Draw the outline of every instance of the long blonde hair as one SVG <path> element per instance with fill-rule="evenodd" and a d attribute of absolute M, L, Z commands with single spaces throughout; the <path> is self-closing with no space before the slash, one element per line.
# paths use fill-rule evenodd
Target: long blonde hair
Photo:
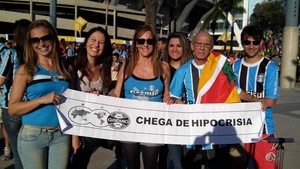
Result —
<path fill-rule="evenodd" d="M 151 26 L 146 25 L 142 25 L 137 28 L 133 37 L 133 39 L 131 51 L 132 55 L 130 57 L 130 61 L 128 65 L 128 68 L 126 68 L 126 77 L 128 77 L 132 75 L 134 69 L 138 62 L 139 54 L 138 49 L 136 46 L 137 42 L 135 41 L 140 38 L 145 32 L 150 31 L 152 35 L 154 40 L 157 42 L 156 34 L 154 30 Z M 151 54 L 151 60 L 153 67 L 153 73 L 156 77 L 157 76 L 161 75 L 163 70 L 162 67 L 161 63 L 157 57 L 157 47 L 156 43 L 154 45 L 153 43 L 153 50 Z"/>
<path fill-rule="evenodd" d="M 50 54 L 50 57 L 52 61 L 55 68 L 59 73 L 65 80 L 69 80 L 70 79 L 70 75 L 65 68 L 61 59 L 60 55 L 59 42 L 56 31 L 52 26 L 47 20 L 35 20 L 29 25 L 25 43 L 24 47 L 25 55 L 25 70 L 27 71 L 28 79 L 27 77 L 28 82 L 32 81 L 33 75 L 37 72 L 38 68 L 36 64 L 38 60 L 38 57 L 34 50 L 30 41 L 31 35 L 31 31 L 36 28 L 41 27 L 45 28 L 49 31 L 49 35 L 52 37 L 53 49 Z"/>

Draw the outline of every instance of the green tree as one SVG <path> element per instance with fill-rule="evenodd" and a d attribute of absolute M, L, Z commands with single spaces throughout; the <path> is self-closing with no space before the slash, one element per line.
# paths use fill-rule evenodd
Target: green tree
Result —
<path fill-rule="evenodd" d="M 258 26 L 258 27 L 264 31 L 265 46 L 265 50 L 262 52 L 268 52 L 273 53 L 280 44 L 276 43 L 274 44 L 275 39 L 279 39 L 280 34 L 281 34 L 285 24 L 285 14 L 284 10 L 285 6 L 285 1 L 271 1 L 269 2 L 263 2 L 256 5 L 250 18 L 250 24 Z"/>
<path fill-rule="evenodd" d="M 230 24 L 227 19 L 229 14 L 230 13 L 233 17 L 235 13 L 238 13 L 245 12 L 245 10 L 243 6 L 241 6 L 243 1 L 244 0 L 213 0 L 214 6 L 214 8 L 212 12 L 206 19 L 204 22 L 202 29 L 204 29 L 206 25 L 207 25 L 212 22 L 212 25 L 214 25 L 218 19 L 223 19 L 225 23 L 225 39 L 224 50 L 226 50 L 227 32 L 228 29 Z M 215 27 L 213 27 L 212 29 L 213 33 L 215 31 Z"/>

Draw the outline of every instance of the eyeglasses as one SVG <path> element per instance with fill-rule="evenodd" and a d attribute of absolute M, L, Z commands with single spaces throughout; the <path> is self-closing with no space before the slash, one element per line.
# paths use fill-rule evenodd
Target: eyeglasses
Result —
<path fill-rule="evenodd" d="M 258 46 L 260 43 L 261 42 L 257 40 L 255 41 L 244 40 L 243 42 L 242 40 L 242 44 L 245 45 L 250 45 L 252 42 L 252 45 Z"/>
<path fill-rule="evenodd" d="M 139 45 L 143 45 L 145 42 L 146 41 L 148 45 L 154 45 L 155 43 L 155 39 L 137 39 L 136 41 Z"/>
<path fill-rule="evenodd" d="M 193 41 L 193 43 L 195 47 L 199 47 L 203 45 L 205 49 L 206 48 L 210 48 L 212 45 L 209 43 L 204 43 L 195 41 L 194 43 Z"/>
<path fill-rule="evenodd" d="M 39 44 L 40 41 L 47 42 L 51 42 L 52 40 L 52 36 L 50 35 L 47 35 L 43 36 L 39 38 L 38 37 L 30 38 L 29 41 L 33 44 Z"/>

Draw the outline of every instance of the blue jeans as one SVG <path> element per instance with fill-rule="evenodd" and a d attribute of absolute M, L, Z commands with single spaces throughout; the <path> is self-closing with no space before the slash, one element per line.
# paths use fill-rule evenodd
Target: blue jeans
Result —
<path fill-rule="evenodd" d="M 17 148 L 17 146 L 18 134 L 22 123 L 21 122 L 21 117 L 19 116 L 9 116 L 7 108 L 0 108 L 2 109 L 3 121 L 4 126 L 9 138 L 10 142 L 11 149 L 13 153 L 14 161 L 14 165 L 15 169 L 23 169 L 22 162 L 21 162 Z"/>
<path fill-rule="evenodd" d="M 66 169 L 68 164 L 70 147 L 70 136 L 62 134 L 61 130 L 52 131 L 48 131 L 44 129 L 39 128 L 27 125 L 23 125 L 20 130 L 18 138 L 18 149 L 23 165 L 25 169 L 41 169 L 45 168 L 50 169 Z"/>
<path fill-rule="evenodd" d="M 168 160 L 169 158 L 167 165 L 168 165 L 168 169 L 172 168 L 175 169 L 182 169 L 183 167 L 182 168 L 183 152 L 183 146 L 181 145 L 173 145 L 169 144 L 168 147 L 169 151 Z M 174 165 L 173 166 L 173 167 L 170 166 Z"/>

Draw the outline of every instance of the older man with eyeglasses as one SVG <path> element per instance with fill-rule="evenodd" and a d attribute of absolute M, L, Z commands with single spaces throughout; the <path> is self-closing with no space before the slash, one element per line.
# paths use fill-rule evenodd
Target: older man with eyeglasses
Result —
<path fill-rule="evenodd" d="M 193 52 L 194 59 L 188 62 L 177 69 L 172 80 L 170 87 L 170 95 L 175 101 L 175 103 L 182 104 L 182 103 L 189 104 L 221 103 L 231 103 L 240 102 L 240 101 L 234 80 L 235 79 L 233 71 L 226 56 L 213 51 L 214 39 L 208 32 L 199 32 L 194 37 L 191 43 L 191 48 Z M 230 145 L 216 145 L 208 144 L 206 145 L 190 145 L 184 146 L 184 158 L 182 162 L 184 169 L 199 169 L 203 165 L 207 165 L 210 169 L 229 168 L 227 169 L 233 168 L 232 158 L 230 158 L 229 153 Z M 183 102 L 182 101 L 183 96 L 185 98 Z"/>
<path fill-rule="evenodd" d="M 275 153 L 276 148 L 273 144 L 269 144 L 266 140 L 269 138 L 274 138 L 275 129 L 274 126 L 274 122 L 272 114 L 274 106 L 278 97 L 278 86 L 279 82 L 278 65 L 272 61 L 264 57 L 260 53 L 260 46 L 263 45 L 263 31 L 258 29 L 257 26 L 248 25 L 242 30 L 241 37 L 242 45 L 245 51 L 245 55 L 242 59 L 235 61 L 233 65 L 233 69 L 236 75 L 236 82 L 240 97 L 242 101 L 247 102 L 262 102 L 262 108 L 265 112 L 265 123 L 263 133 L 263 141 L 258 142 L 254 144 L 246 144 L 246 149 L 248 153 L 249 157 L 252 157 L 256 166 L 255 169 L 268 169 L 274 168 L 275 160 Z"/>

